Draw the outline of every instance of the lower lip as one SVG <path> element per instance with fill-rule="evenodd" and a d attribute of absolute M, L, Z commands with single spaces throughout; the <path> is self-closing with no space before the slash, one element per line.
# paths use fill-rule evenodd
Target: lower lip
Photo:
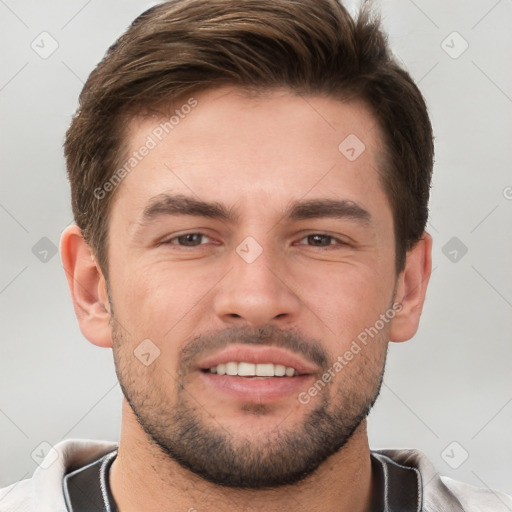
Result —
<path fill-rule="evenodd" d="M 257 379 L 246 377 L 222 375 L 214 374 L 206 372 L 201 372 L 202 377 L 206 380 L 206 384 L 219 391 L 230 395 L 242 401 L 256 403 L 263 403 L 275 401 L 288 397 L 291 395 L 297 395 L 308 388 L 314 375 L 306 375 L 291 377 L 276 377 Z"/>

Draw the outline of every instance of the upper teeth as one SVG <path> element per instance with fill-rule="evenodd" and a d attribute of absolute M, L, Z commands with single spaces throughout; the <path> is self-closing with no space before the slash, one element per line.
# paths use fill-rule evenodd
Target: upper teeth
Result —
<path fill-rule="evenodd" d="M 266 363 L 261 363 L 257 364 L 245 362 L 229 362 L 225 363 L 222 363 L 209 369 L 210 373 L 216 373 L 220 375 L 241 376 L 258 376 L 262 377 L 285 376 L 291 377 L 299 374 L 294 368 L 278 364 Z"/>

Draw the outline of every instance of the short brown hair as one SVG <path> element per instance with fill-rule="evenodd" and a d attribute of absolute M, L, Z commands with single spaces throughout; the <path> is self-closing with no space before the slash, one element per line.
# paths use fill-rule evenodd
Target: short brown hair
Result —
<path fill-rule="evenodd" d="M 385 161 L 379 173 L 393 212 L 396 246 L 396 272 L 403 270 L 406 251 L 414 246 L 424 232 L 428 216 L 428 204 L 434 152 L 432 130 L 424 99 L 411 77 L 393 58 L 379 21 L 365 3 L 355 20 L 337 0 L 171 0 L 151 8 L 139 16 L 111 48 L 89 77 L 81 93 L 79 107 L 66 135 L 65 150 L 74 217 L 85 239 L 92 248 L 106 279 L 108 274 L 108 232 L 109 210 L 115 190 L 100 199 L 94 192 L 113 176 L 123 159 L 125 129 L 131 117 L 196 90 L 231 85 L 261 91 L 284 87 L 297 94 L 323 95 L 335 98 L 361 100 L 371 109 L 383 133 Z"/>

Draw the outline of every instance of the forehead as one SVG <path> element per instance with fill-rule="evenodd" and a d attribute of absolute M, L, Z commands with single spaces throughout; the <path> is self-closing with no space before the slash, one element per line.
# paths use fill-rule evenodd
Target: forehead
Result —
<path fill-rule="evenodd" d="M 148 201 L 162 192 L 170 192 L 197 198 L 214 198 L 240 210 L 246 205 L 264 208 L 308 196 L 334 198 L 343 195 L 349 200 L 358 198 L 385 201 L 377 169 L 382 152 L 380 132 L 376 121 L 364 104 L 356 102 L 348 103 L 325 97 L 296 95 L 286 90 L 269 91 L 256 96 L 239 89 L 226 87 L 206 91 L 175 101 L 164 117 L 140 117 L 132 120 L 127 130 L 125 172 L 114 201 L 127 214 L 133 209 L 133 216 L 140 215 Z"/>

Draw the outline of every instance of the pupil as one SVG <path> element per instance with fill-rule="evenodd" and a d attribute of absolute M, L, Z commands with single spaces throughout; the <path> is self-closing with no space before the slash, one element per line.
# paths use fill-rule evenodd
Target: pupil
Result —
<path fill-rule="evenodd" d="M 321 246 L 325 246 L 329 245 L 329 237 L 321 235 L 312 235 L 308 238 L 310 238 L 310 243 L 311 241 L 314 245 Z"/>
<path fill-rule="evenodd" d="M 200 237 L 201 235 L 193 233 L 182 236 L 180 241 L 185 245 L 198 245 L 194 242 L 200 241 Z"/>

